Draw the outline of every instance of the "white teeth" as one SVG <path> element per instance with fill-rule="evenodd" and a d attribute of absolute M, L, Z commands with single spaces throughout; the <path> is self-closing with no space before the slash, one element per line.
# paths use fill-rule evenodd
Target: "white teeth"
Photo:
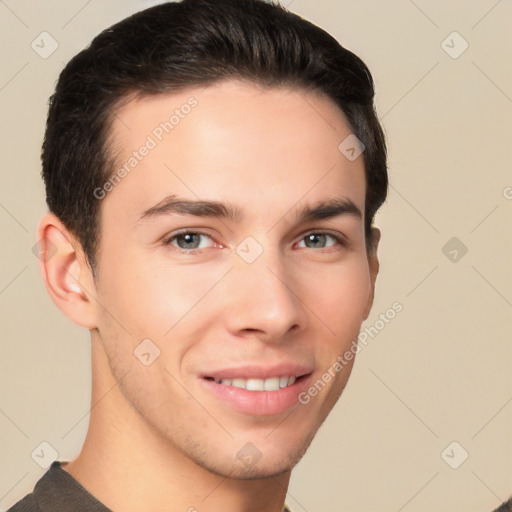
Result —
<path fill-rule="evenodd" d="M 254 379 L 256 378 L 246 379 L 237 378 L 231 379 L 215 379 L 216 382 L 222 385 L 231 386 L 252 391 L 275 391 L 292 385 L 296 380 L 296 376 L 282 376 L 280 377 L 273 377 L 265 379 Z"/>
<path fill-rule="evenodd" d="M 236 378 L 232 380 L 232 386 L 239 388 L 245 389 L 246 387 L 246 381 L 247 380 L 243 379 Z"/>
<path fill-rule="evenodd" d="M 277 377 L 272 377 L 274 378 L 269 378 L 264 381 L 264 390 L 269 391 L 275 391 L 280 389 L 279 383 L 281 378 Z"/>
<path fill-rule="evenodd" d="M 248 379 L 246 382 L 246 389 L 252 391 L 263 391 L 265 382 L 261 379 Z"/>

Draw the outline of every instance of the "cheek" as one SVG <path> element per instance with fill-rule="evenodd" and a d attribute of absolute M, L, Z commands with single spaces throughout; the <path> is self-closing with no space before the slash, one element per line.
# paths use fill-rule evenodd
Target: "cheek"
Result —
<path fill-rule="evenodd" d="M 308 290 L 308 299 L 318 314 L 337 336 L 344 338 L 343 334 L 359 330 L 371 291 L 371 283 L 368 265 L 366 259 L 355 255 L 351 259 L 346 261 L 344 265 L 334 266 L 324 273 L 318 272 L 309 276 L 305 283 Z"/>
<path fill-rule="evenodd" d="M 142 254 L 124 254 L 115 259 L 115 265 L 105 265 L 101 283 L 101 297 L 102 303 L 126 328 L 135 337 L 154 335 L 158 337 L 162 336 L 191 309 L 198 299 L 198 295 L 201 291 L 195 282 L 187 274 L 184 266 L 173 268 L 164 264 L 155 265 L 155 261 L 161 259 Z"/>
<path fill-rule="evenodd" d="M 181 362 L 195 340 L 202 338 L 205 333 L 219 317 L 220 302 L 215 286 L 226 272 L 225 268 L 193 264 L 172 265 L 159 255 L 152 258 L 142 254 L 138 257 L 120 259 L 103 286 L 104 292 L 101 302 L 118 322 L 109 322 L 114 334 L 123 338 L 132 351 L 145 339 L 150 339 L 160 351 L 158 362 L 164 364 L 169 370 L 178 371 Z"/>

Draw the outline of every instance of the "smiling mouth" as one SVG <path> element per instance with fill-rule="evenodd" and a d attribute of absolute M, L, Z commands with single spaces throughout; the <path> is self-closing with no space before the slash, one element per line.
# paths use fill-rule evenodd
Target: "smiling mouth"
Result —
<path fill-rule="evenodd" d="M 264 379 L 251 378 L 247 379 L 238 378 L 228 379 L 216 379 L 213 377 L 205 377 L 206 380 L 213 381 L 224 386 L 230 386 L 251 391 L 276 391 L 291 386 L 296 382 L 307 376 L 308 375 L 302 375 L 298 377 L 294 375 L 288 376 L 277 376 Z"/>

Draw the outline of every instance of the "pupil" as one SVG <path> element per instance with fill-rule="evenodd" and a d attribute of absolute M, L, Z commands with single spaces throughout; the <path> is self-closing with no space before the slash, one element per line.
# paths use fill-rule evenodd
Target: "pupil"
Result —
<path fill-rule="evenodd" d="M 318 239 L 323 237 L 326 235 L 322 235 L 312 234 L 310 235 L 308 235 L 309 241 L 312 242 L 314 247 L 317 247 L 318 245 Z M 316 239 L 316 243 L 315 241 Z"/>
<path fill-rule="evenodd" d="M 182 235 L 185 240 L 185 243 L 188 244 L 193 244 L 193 237 L 198 237 L 198 235 L 196 234 L 184 234 L 186 235 Z M 191 248 L 189 247 L 184 247 L 187 248 Z M 192 248 L 196 248 L 198 247 L 194 247 Z"/>

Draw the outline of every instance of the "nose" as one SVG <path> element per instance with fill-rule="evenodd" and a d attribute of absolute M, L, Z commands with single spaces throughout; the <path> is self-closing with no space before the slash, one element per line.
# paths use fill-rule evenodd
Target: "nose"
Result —
<path fill-rule="evenodd" d="M 301 297 L 299 277 L 276 251 L 266 249 L 256 261 L 249 263 L 241 259 L 237 261 L 235 267 L 230 274 L 229 282 L 225 290 L 226 296 L 224 314 L 228 330 L 235 336 L 256 336 L 263 341 L 270 342 L 278 342 L 285 339 L 290 333 L 297 332 L 306 328 L 307 318 L 307 309 Z"/>

